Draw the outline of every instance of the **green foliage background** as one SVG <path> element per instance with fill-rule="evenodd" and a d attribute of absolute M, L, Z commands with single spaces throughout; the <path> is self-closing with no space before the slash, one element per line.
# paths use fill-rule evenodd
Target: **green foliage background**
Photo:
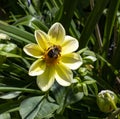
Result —
<path fill-rule="evenodd" d="M 117 106 L 119 110 L 120 104 L 120 38 L 120 0 L 72 0 L 74 1 L 66 0 L 9 0 L 0 0 L 0 33 L 8 34 L 7 38 L 3 39 L 0 36 L 0 119 L 40 119 L 44 118 L 47 119 L 49 118 L 56 119 L 109 119 L 120 118 L 112 115 L 112 113 L 104 113 L 100 111 L 96 103 L 96 97 L 99 91 L 104 90 L 111 90 L 115 92 L 118 97 L 118 101 Z M 82 56 L 83 60 L 83 65 L 76 71 L 74 71 L 74 77 L 76 82 L 69 87 L 65 88 L 60 86 L 56 83 L 54 85 L 47 93 L 43 92 L 37 87 L 36 82 L 36 77 L 30 77 L 28 74 L 28 70 L 31 64 L 35 59 L 32 58 L 25 55 L 22 49 L 27 44 L 31 42 L 35 42 L 34 33 L 35 30 L 40 29 L 47 32 L 51 25 L 56 22 L 60 22 L 65 27 L 66 33 L 78 39 L 79 43 L 79 48 L 78 53 Z"/>

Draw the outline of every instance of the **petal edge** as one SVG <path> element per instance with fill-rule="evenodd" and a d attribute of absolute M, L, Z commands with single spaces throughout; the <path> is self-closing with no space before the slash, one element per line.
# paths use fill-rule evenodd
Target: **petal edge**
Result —
<path fill-rule="evenodd" d="M 79 46 L 78 40 L 70 36 L 65 36 L 65 39 L 62 45 L 62 54 L 66 54 L 71 53 L 77 50 Z"/>
<path fill-rule="evenodd" d="M 35 61 L 31 66 L 29 70 L 29 75 L 32 76 L 36 76 L 41 75 L 44 71 L 46 67 L 46 66 L 45 62 L 41 59 L 39 59 Z"/>
<path fill-rule="evenodd" d="M 49 40 L 48 35 L 44 32 L 40 30 L 36 30 L 35 33 L 35 37 L 38 44 L 42 51 L 43 49 L 43 51 L 46 50 L 48 48 L 48 44 Z"/>
<path fill-rule="evenodd" d="M 41 75 L 40 74 L 37 78 L 37 83 L 39 88 L 43 91 L 47 91 L 53 84 L 55 79 L 54 76 L 54 69 L 49 67 L 50 68 L 46 68 L 45 72 Z"/>
<path fill-rule="evenodd" d="M 52 25 L 48 32 L 48 36 L 50 37 L 50 43 L 51 41 L 54 45 L 54 43 L 57 45 L 61 44 L 63 42 L 65 35 L 65 30 L 63 26 L 59 23 L 56 23 Z"/>
<path fill-rule="evenodd" d="M 71 54 L 63 55 L 61 58 L 61 62 L 65 64 L 64 65 L 73 70 L 75 70 L 81 66 L 83 62 L 82 63 L 82 59 L 80 55 L 76 53 L 69 53 Z"/>
<path fill-rule="evenodd" d="M 26 54 L 33 57 L 37 58 L 41 58 L 41 57 L 43 53 L 40 49 L 38 45 L 33 43 L 29 44 L 25 46 L 24 47 L 23 49 Z"/>
<path fill-rule="evenodd" d="M 72 71 L 66 67 L 61 63 L 57 65 L 56 66 L 56 72 L 55 76 L 56 80 L 60 85 L 64 86 L 68 86 L 72 83 L 73 75 Z"/>

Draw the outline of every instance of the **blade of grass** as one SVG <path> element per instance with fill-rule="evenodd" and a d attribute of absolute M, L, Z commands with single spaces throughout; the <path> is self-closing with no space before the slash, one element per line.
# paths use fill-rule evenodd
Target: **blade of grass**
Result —
<path fill-rule="evenodd" d="M 14 26 L 10 25 L 7 24 L 1 21 L 0 22 L 0 32 L 3 33 L 7 34 L 8 35 L 18 42 L 19 42 L 23 41 L 27 43 L 34 42 L 35 42 L 35 40 L 34 35 L 26 31 L 20 29 Z"/>
<path fill-rule="evenodd" d="M 45 3 L 47 6 L 50 11 L 53 7 L 53 6 L 50 0 L 46 0 Z"/>
<path fill-rule="evenodd" d="M 69 29 L 69 33 L 72 34 L 70 35 L 78 39 L 80 38 L 80 33 L 81 32 L 77 31 L 76 26 L 73 20 L 71 21 L 71 25 Z"/>
<path fill-rule="evenodd" d="M 40 29 L 45 31 L 46 33 L 48 31 L 48 27 L 44 24 L 38 19 L 37 19 L 34 17 L 30 15 L 26 16 L 18 20 L 16 20 L 18 21 L 13 24 L 16 25 L 25 25 L 30 27 L 36 30 Z"/>
<path fill-rule="evenodd" d="M 119 6 L 120 0 L 111 0 L 111 3 L 110 3 L 107 16 L 105 26 L 103 40 L 103 57 L 106 58 L 108 51 L 110 40 L 112 33 L 112 32 L 114 25 L 116 16 Z"/>
<path fill-rule="evenodd" d="M 116 18 L 116 22 L 114 26 L 114 39 L 115 45 L 113 53 L 112 60 L 111 59 L 112 64 L 116 69 L 120 69 L 120 26 Z"/>
<path fill-rule="evenodd" d="M 62 8 L 60 10 L 59 15 L 58 19 L 59 17 L 58 21 L 60 21 L 66 30 L 66 32 L 68 32 L 72 17 L 74 13 L 76 6 L 78 2 L 78 0 L 76 0 L 72 1 L 72 5 L 71 2 L 68 0 L 64 0 Z"/>
<path fill-rule="evenodd" d="M 23 58 L 19 55 L 15 54 L 2 51 L 0 51 L 0 55 L 7 57 L 11 57 L 18 58 Z"/>
<path fill-rule="evenodd" d="M 81 43 L 80 48 L 84 48 L 87 44 L 89 40 L 90 36 L 95 28 L 96 25 L 103 12 L 103 11 L 108 3 L 110 1 L 108 0 L 99 0 L 101 1 L 98 0 L 94 7 L 92 12 L 90 14 L 87 20 L 84 28 L 81 34 L 80 41 Z"/>
<path fill-rule="evenodd" d="M 16 101 L 12 102 L 14 101 L 10 102 L 12 101 L 8 102 L 10 101 L 7 102 L 0 105 L 0 114 L 7 112 L 12 112 L 16 110 L 19 110 L 20 101 Z"/>

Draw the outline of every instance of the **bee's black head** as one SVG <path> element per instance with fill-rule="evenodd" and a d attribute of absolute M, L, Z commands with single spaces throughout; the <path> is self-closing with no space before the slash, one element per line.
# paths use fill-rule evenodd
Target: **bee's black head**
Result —
<path fill-rule="evenodd" d="M 48 55 L 50 58 L 57 58 L 60 53 L 60 49 L 57 47 L 53 47 L 53 48 L 49 50 Z"/>

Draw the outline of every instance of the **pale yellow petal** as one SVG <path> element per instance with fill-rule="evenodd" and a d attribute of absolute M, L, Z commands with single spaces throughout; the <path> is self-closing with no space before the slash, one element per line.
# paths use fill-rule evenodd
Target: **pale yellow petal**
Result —
<path fill-rule="evenodd" d="M 74 70 L 78 68 L 82 65 L 83 61 L 82 63 L 82 59 L 79 54 L 75 53 L 71 53 L 66 55 L 65 55 L 61 57 L 61 60 L 64 64 L 66 66 L 69 68 Z"/>
<path fill-rule="evenodd" d="M 70 36 L 65 36 L 65 39 L 62 45 L 62 54 L 67 54 L 73 52 L 77 50 L 79 46 L 79 44 L 77 40 L 77 39 L 74 38 Z"/>
<path fill-rule="evenodd" d="M 40 30 L 36 30 L 35 33 L 35 37 L 37 42 L 39 46 L 43 51 L 47 49 L 48 47 L 49 40 L 48 35 L 44 32 Z"/>
<path fill-rule="evenodd" d="M 48 32 L 48 34 L 50 38 L 50 42 L 52 42 L 54 44 L 59 45 L 63 42 L 65 35 L 65 31 L 63 27 L 60 23 L 56 23 L 52 25 Z"/>
<path fill-rule="evenodd" d="M 29 70 L 29 75 L 33 76 L 37 76 L 42 74 L 45 70 L 46 66 L 46 63 L 41 59 L 39 59 L 35 61 L 31 66 Z"/>
<path fill-rule="evenodd" d="M 31 44 L 26 45 L 23 49 L 26 54 L 33 57 L 38 58 L 40 58 L 41 57 L 43 53 L 37 44 L 35 44 L 31 43 Z"/>
<path fill-rule="evenodd" d="M 60 62 L 57 66 L 56 64 L 55 70 L 56 68 L 56 72 L 55 76 L 56 80 L 60 85 L 64 86 L 68 86 L 72 83 L 73 75 L 72 71 L 68 68 L 66 67 L 61 63 Z"/>
<path fill-rule="evenodd" d="M 37 78 L 37 82 L 38 86 L 42 91 L 46 91 L 53 85 L 55 78 L 54 77 L 55 71 L 53 67 L 47 67 L 44 73 L 43 74 L 38 76 Z"/>

